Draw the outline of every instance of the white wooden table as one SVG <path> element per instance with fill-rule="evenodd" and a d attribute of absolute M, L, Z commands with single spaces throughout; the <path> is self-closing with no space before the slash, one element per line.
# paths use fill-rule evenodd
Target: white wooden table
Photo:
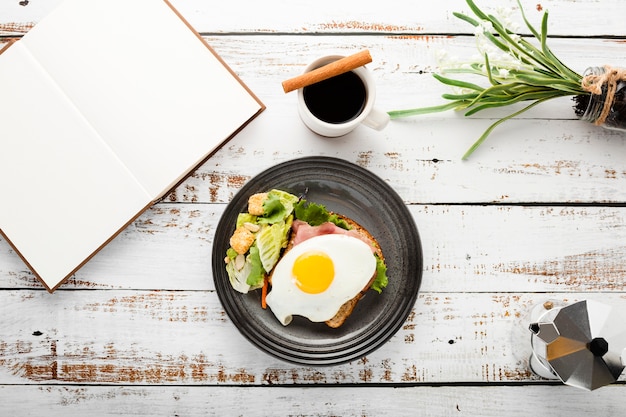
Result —
<path fill-rule="evenodd" d="M 453 112 L 393 122 L 381 133 L 363 127 L 337 140 L 322 139 L 308 131 L 297 116 L 295 93 L 284 94 L 280 82 L 300 73 L 309 61 L 329 53 L 349 54 L 367 48 L 373 56 L 372 69 L 378 88 L 378 106 L 387 110 L 438 104 L 446 88 L 432 77 L 438 49 L 469 58 L 476 50 L 470 26 L 451 16 L 453 11 L 468 11 L 463 0 L 366 2 L 354 1 L 281 2 L 276 0 L 229 2 L 171 1 L 268 107 L 267 110 L 165 199 L 134 222 L 54 294 L 47 293 L 5 241 L 0 240 L 0 415 L 99 415 L 231 415 L 316 416 L 439 415 L 522 416 L 531 415 L 622 416 L 626 407 L 625 375 L 616 383 L 591 392 L 540 379 L 530 372 L 525 355 L 527 346 L 516 338 L 531 307 L 548 299 L 567 301 L 595 299 L 626 309 L 626 134 L 608 131 L 575 119 L 569 98 L 547 103 L 500 127 L 467 162 L 459 159 L 465 150 L 502 111 L 494 111 L 469 119 Z M 280 162 L 307 155 L 327 155 L 351 161 L 381 176 L 404 199 L 420 231 L 424 253 L 423 281 L 416 304 L 399 332 L 374 353 L 346 365 L 317 368 L 288 364 L 259 351 L 242 336 L 226 316 L 216 294 L 211 271 L 211 249 L 216 226 L 229 200 L 251 177 Z M 523 3 L 530 20 L 539 24 L 542 9 L 550 9 L 551 48 L 576 71 L 604 64 L 626 66 L 625 2 L 618 0 L 548 0 Z M 25 33 L 60 0 L 0 1 L 0 45 Z M 479 0 L 482 7 L 515 6 L 513 1 Z M 11 204 L 12 195 L 3 195 L 0 204 Z"/>

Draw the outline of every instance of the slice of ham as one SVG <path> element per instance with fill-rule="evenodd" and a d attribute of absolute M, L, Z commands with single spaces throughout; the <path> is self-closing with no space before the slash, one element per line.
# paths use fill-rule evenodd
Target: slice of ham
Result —
<path fill-rule="evenodd" d="M 374 253 L 376 251 L 372 241 L 355 230 L 348 230 L 341 228 L 330 222 L 326 222 L 318 226 L 312 226 L 304 221 L 295 219 L 292 224 L 292 236 L 291 238 L 294 246 L 316 236 L 331 234 L 341 234 L 351 236 L 360 239 L 369 245 Z"/>

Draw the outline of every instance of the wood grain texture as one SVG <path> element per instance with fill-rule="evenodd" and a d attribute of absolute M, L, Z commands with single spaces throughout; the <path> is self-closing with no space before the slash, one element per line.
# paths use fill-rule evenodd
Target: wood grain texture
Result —
<path fill-rule="evenodd" d="M 622 292 L 626 291 L 626 281 L 623 277 L 626 270 L 626 208 L 621 207 L 436 205 L 410 205 L 409 209 L 417 225 L 424 252 L 424 268 L 422 290 L 441 292 L 518 292 L 551 291 L 558 292 L 601 291 Z M 211 250 L 215 229 L 225 208 L 225 204 L 161 203 L 149 210 L 125 230 L 80 270 L 61 289 L 214 290 L 211 268 Z M 0 240 L 0 288 L 21 288 L 40 289 L 40 285 L 6 243 Z"/>
<path fill-rule="evenodd" d="M 294 33 L 310 34 L 315 33 L 333 34 L 362 33 L 385 34 L 389 33 L 410 34 L 473 33 L 471 26 L 453 17 L 452 12 L 471 13 L 463 0 L 441 0 L 424 6 L 409 0 L 393 0 L 384 4 L 351 0 L 340 1 L 326 0 L 317 1 L 314 8 L 306 1 L 293 1 L 286 10 L 283 1 L 273 0 L 261 2 L 245 1 L 237 7 L 227 3 L 218 4 L 196 0 L 170 0 L 173 4 L 197 30 L 203 33 L 267 33 L 271 34 Z M 544 11 L 549 10 L 550 33 L 554 35 L 587 36 L 624 36 L 621 17 L 626 10 L 626 6 L 621 0 L 555 0 L 537 1 L 521 0 L 530 21 L 538 27 Z M 39 21 L 62 0 L 29 1 L 26 6 L 22 6 L 20 0 L 0 2 L 0 34 L 23 34 L 33 24 Z M 517 9 L 515 0 L 476 0 L 477 4 L 485 11 L 510 8 Z M 524 29 L 523 23 L 515 13 L 515 20 Z M 590 20 L 590 16 L 600 18 Z"/>
<path fill-rule="evenodd" d="M 44 383 L 184 385 L 190 384 L 227 385 L 288 385 L 381 383 L 386 384 L 414 384 L 492 382 L 530 383 L 539 380 L 529 370 L 527 362 L 530 352 L 529 314 L 532 307 L 545 301 L 572 302 L 582 299 L 596 299 L 626 310 L 626 295 L 607 293 L 471 293 L 421 292 L 413 310 L 400 330 L 389 342 L 368 356 L 344 365 L 317 368 L 289 364 L 260 352 L 240 334 L 227 317 L 213 291 L 58 291 L 52 296 L 41 291 L 4 291 L 0 314 L 4 319 L 3 336 L 0 342 L 0 384 L 19 383 Z"/>
<path fill-rule="evenodd" d="M 0 386 L 0 396 L 5 399 L 4 406 L 18 415 L 27 415 L 33 410 L 46 410 L 46 414 L 52 416 L 81 417 L 96 411 L 99 416 L 133 415 L 138 417 L 159 416 L 231 416 L 270 415 L 276 417 L 342 417 L 413 416 L 418 415 L 499 417 L 504 414 L 513 417 L 524 417 L 529 415 L 600 415 L 605 416 L 620 415 L 626 405 L 622 386 L 607 387 L 582 396 L 578 390 L 562 386 L 541 386 L 419 387 L 394 388 L 364 387 L 357 389 L 341 386 L 306 388 L 200 387 L 196 386 L 180 387 L 67 386 Z M 30 401 L 22 401 L 25 396 Z"/>
<path fill-rule="evenodd" d="M 301 72 L 306 64 L 319 56 L 334 52 L 345 55 L 364 48 L 371 50 L 374 61 L 370 67 L 377 81 L 377 105 L 387 110 L 440 104 L 440 94 L 450 91 L 430 76 L 436 65 L 434 54 L 440 49 L 460 48 L 462 56 L 470 57 L 475 47 L 474 40 L 463 38 L 442 38 L 440 44 L 434 45 L 419 40 L 382 37 L 279 37 L 208 38 L 212 44 L 252 87 L 268 105 L 267 113 L 254 122 L 255 129 L 245 130 L 202 167 L 191 180 L 190 187 L 170 196 L 170 201 L 196 201 L 227 202 L 232 196 L 229 186 L 236 186 L 277 162 L 297 157 L 317 154 L 341 157 L 356 162 L 380 175 L 397 189 L 408 203 L 599 203 L 623 203 L 626 177 L 622 162 L 626 144 L 623 133 L 605 130 L 574 118 L 571 101 L 566 98 L 549 103 L 499 127 L 469 161 L 461 161 L 460 156 L 496 118 L 508 114 L 501 111 L 486 112 L 470 119 L 454 112 L 393 121 L 382 133 L 362 127 L 340 139 L 325 139 L 312 134 L 299 120 L 294 96 L 283 94 L 281 81 Z M 613 61 L 617 66 L 626 64 L 619 56 L 620 43 L 595 40 L 558 40 L 554 48 L 579 71 L 595 63 Z M 198 180 L 209 181 L 209 188 Z M 255 46 L 263 54 L 254 53 Z M 286 56 L 284 50 L 295 51 Z"/>
<path fill-rule="evenodd" d="M 470 26 L 453 17 L 451 12 L 468 10 L 462 0 L 422 3 L 400 0 L 384 4 L 351 1 L 291 2 L 286 16 L 283 2 L 205 2 L 194 0 L 171 1 L 265 104 L 268 109 L 162 201 L 142 215 L 53 294 L 46 293 L 5 241 L 0 240 L 0 400 L 11 415 L 31 415 L 45 409 L 49 416 L 99 415 L 110 416 L 194 415 L 313 416 L 439 415 L 514 416 L 547 414 L 621 416 L 626 405 L 624 373 L 616 384 L 589 393 L 537 378 L 528 368 L 527 314 L 533 306 L 548 299 L 565 302 L 594 298 L 626 310 L 626 136 L 576 120 L 569 98 L 546 103 L 499 127 L 468 162 L 459 158 L 488 125 L 508 112 L 497 109 L 468 118 L 453 112 L 394 121 L 381 133 L 362 127 L 345 137 L 329 140 L 310 133 L 298 118 L 294 96 L 283 93 L 281 82 L 301 73 L 307 64 L 320 56 L 369 50 L 374 61 L 368 65 L 377 83 L 377 106 L 389 110 L 438 104 L 448 90 L 431 76 L 438 70 L 438 51 L 464 60 L 477 53 Z M 335 367 L 318 368 L 290 365 L 259 351 L 236 330 L 219 303 L 211 273 L 211 251 L 215 229 L 227 204 L 245 183 L 263 170 L 283 161 L 311 155 L 340 157 L 374 172 L 391 185 L 405 202 L 418 227 L 424 251 L 423 281 L 417 301 L 403 327 L 389 342 L 365 358 Z M 626 2 L 615 0 L 556 0 L 523 2 L 530 20 L 538 23 L 544 10 L 550 10 L 551 49 L 575 71 L 607 63 L 625 67 L 623 20 Z M 0 2 L 0 46 L 26 33 L 61 0 L 18 2 Z M 516 7 L 515 1 L 478 0 L 483 7 Z M 1 204 L 11 204 L 13 196 L 3 194 Z"/>

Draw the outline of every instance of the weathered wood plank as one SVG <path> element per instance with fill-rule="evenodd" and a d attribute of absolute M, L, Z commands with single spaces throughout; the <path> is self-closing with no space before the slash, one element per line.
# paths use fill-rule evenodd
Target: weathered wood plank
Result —
<path fill-rule="evenodd" d="M 333 51 L 347 53 L 365 47 L 370 48 L 376 60 L 371 67 L 378 81 L 378 103 L 384 110 L 441 103 L 438 96 L 448 90 L 429 76 L 435 65 L 433 48 L 461 47 L 469 57 L 474 41 L 460 38 L 445 41 L 435 46 L 419 40 L 353 37 L 319 37 L 316 44 L 303 37 L 222 37 L 210 39 L 216 48 L 269 107 L 267 111 L 197 171 L 196 175 L 169 196 L 170 200 L 196 202 L 227 202 L 240 185 L 261 170 L 281 161 L 307 155 L 331 155 L 355 161 L 373 170 L 391 183 L 409 203 L 487 203 L 554 202 L 593 203 L 602 202 L 621 203 L 626 201 L 626 175 L 621 163 L 626 147 L 626 135 L 602 129 L 575 119 L 568 99 L 557 100 L 500 127 L 469 161 L 461 161 L 460 156 L 495 118 L 506 114 L 502 112 L 487 112 L 469 120 L 454 112 L 394 121 L 383 133 L 361 128 L 343 138 L 332 140 L 320 138 L 307 130 L 297 116 L 294 95 L 285 95 L 280 88 L 281 81 L 300 72 L 301 68 L 314 57 Z M 621 47 L 617 42 L 559 40 L 567 59 L 572 58 L 577 68 L 608 62 L 610 51 L 618 52 Z M 283 54 L 285 48 L 295 52 Z"/>
<path fill-rule="evenodd" d="M 530 292 L 553 291 L 562 292 L 593 291 L 622 292 L 626 290 L 624 275 L 626 268 L 626 207 L 513 206 L 411 205 L 410 209 L 420 233 L 424 257 L 423 290 L 439 292 Z M 211 256 L 214 231 L 226 205 L 221 204 L 159 203 L 133 223 L 80 270 L 60 289 L 140 289 L 213 290 Z M 41 284 L 37 281 L 5 241 L 0 240 L 0 288 L 41 288 Z"/>
<path fill-rule="evenodd" d="M 229 35 L 204 37 L 247 83 L 263 98 L 277 98 L 281 102 L 294 103 L 294 94 L 285 94 L 282 89 L 281 82 L 302 72 L 311 61 L 321 56 L 334 53 L 346 55 L 368 48 L 374 61 L 366 66 L 373 71 L 378 86 L 377 101 L 383 108 L 430 105 L 441 103 L 440 95 L 451 90 L 437 81 L 431 75 L 442 62 L 463 62 L 476 59 L 478 52 L 476 41 L 472 36 L 437 35 L 429 36 L 407 36 L 390 34 L 382 36 L 326 36 L 281 34 L 280 36 L 266 35 Z M 573 69 L 581 73 L 588 67 L 609 64 L 616 66 L 626 66 L 626 58 L 622 53 L 624 41 L 619 39 L 569 38 L 553 38 L 549 40 L 552 51 L 565 63 Z M 549 112 L 533 110 L 521 117 L 575 119 L 569 108 L 559 111 L 559 105 L 554 108 L 548 106 Z M 479 117 L 493 118 L 495 110 L 490 110 Z M 446 58 L 442 61 L 440 55 L 445 52 Z"/>
<path fill-rule="evenodd" d="M 221 416 L 291 416 L 312 417 L 353 416 L 357 417 L 434 415 L 439 416 L 525 417 L 529 415 L 565 415 L 575 417 L 597 415 L 605 417 L 622 416 L 626 401 L 623 385 L 610 386 L 588 393 L 566 386 L 482 387 L 430 387 L 426 386 L 397 388 L 347 387 L 285 388 L 197 387 L 156 387 L 80 386 L 67 385 L 63 386 L 0 386 L 0 393 L 4 409 L 12 411 L 15 416 L 28 415 L 45 411 L 46 416 L 81 417 L 97 411 L 98 416 Z"/>
<path fill-rule="evenodd" d="M 273 0 L 261 2 L 247 1 L 238 4 L 208 2 L 193 0 L 171 0 L 172 4 L 179 10 L 198 31 L 213 33 L 253 32 L 260 33 L 459 33 L 472 33 L 471 26 L 453 17 L 453 11 L 471 13 L 465 2 L 458 0 L 444 0 L 432 2 L 425 6 L 410 0 L 397 0 L 380 5 L 374 2 L 346 1 L 339 2 L 328 0 L 317 1 L 313 8 L 310 2 L 302 1 L 291 2 L 286 10 L 284 2 Z M 538 27 L 544 10 L 550 10 L 550 33 L 554 35 L 575 35 L 579 36 L 608 35 L 623 36 L 623 25 L 620 17 L 626 10 L 626 5 L 618 0 L 586 1 L 551 0 L 538 2 L 523 0 L 522 3 L 531 22 Z M 0 3 L 0 34 L 23 34 L 55 7 L 62 0 L 30 1 L 13 0 Z M 478 0 L 477 4 L 486 11 L 496 12 L 500 9 L 518 8 L 514 0 Z M 518 13 L 514 12 L 513 17 L 524 30 L 524 25 Z M 589 19 L 590 15 L 599 19 Z"/>
<path fill-rule="evenodd" d="M 297 116 L 294 94 L 282 93 L 279 82 L 300 72 L 304 65 L 315 57 L 334 51 L 346 54 L 362 48 L 370 48 L 376 60 L 371 66 L 378 83 L 378 105 L 386 110 L 441 103 L 439 95 L 448 90 L 429 75 L 436 66 L 435 49 L 460 49 L 463 56 L 471 56 L 475 47 L 472 39 L 460 38 L 438 38 L 437 42 L 393 37 L 368 37 L 236 36 L 209 38 L 214 46 L 268 106 L 267 111 L 197 171 L 196 176 L 183 184 L 169 199 L 175 201 L 206 202 L 227 202 L 239 185 L 263 169 L 283 160 L 309 155 L 331 155 L 355 161 L 379 174 L 398 190 L 409 203 L 518 203 L 522 202 L 595 203 L 599 202 L 622 203 L 626 201 L 626 174 L 621 163 L 626 147 L 626 135 L 603 129 L 575 119 L 569 99 L 556 100 L 498 128 L 469 161 L 461 161 L 460 156 L 495 118 L 506 114 L 501 111 L 487 112 L 469 120 L 453 112 L 395 121 L 384 131 L 378 133 L 362 126 L 345 137 L 333 140 L 320 138 L 306 129 Z M 600 40 L 559 40 L 554 48 L 581 71 L 587 66 L 610 62 L 617 65 L 626 65 L 619 43 Z M 284 55 L 285 48 L 294 52 Z"/>
<path fill-rule="evenodd" d="M 3 291 L 0 308 L 3 324 L 0 334 L 0 384 L 78 383 L 83 384 L 217 385 L 332 384 L 376 383 L 386 384 L 496 382 L 527 383 L 539 380 L 529 370 L 527 362 L 530 351 L 529 314 L 533 306 L 549 299 L 571 302 L 581 299 L 596 299 L 626 310 L 625 293 L 514 294 L 500 293 L 421 293 L 412 312 L 398 333 L 377 351 L 362 359 L 343 365 L 319 368 L 291 365 L 260 352 L 239 333 L 223 311 L 215 293 L 210 291 L 58 291 L 51 295 L 41 291 Z"/>
<path fill-rule="evenodd" d="M 237 184 L 278 161 L 314 154 L 337 156 L 356 161 L 376 172 L 401 191 L 407 202 L 423 203 L 462 202 L 501 202 L 508 203 L 531 202 L 626 202 L 622 161 L 626 135 L 596 127 L 575 119 L 571 102 L 566 97 L 544 105 L 498 128 L 469 161 L 461 161 L 460 156 L 496 118 L 509 113 L 502 110 L 482 113 L 469 120 L 453 112 L 394 121 L 381 133 L 363 127 L 340 139 L 323 139 L 310 133 L 297 118 L 295 96 L 283 94 L 279 86 L 281 81 L 300 72 L 302 67 L 315 57 L 334 51 L 345 54 L 368 47 L 375 59 L 371 66 L 378 83 L 377 104 L 387 110 L 441 104 L 440 94 L 449 91 L 429 75 L 436 68 L 435 53 L 437 49 L 450 49 L 467 58 L 476 52 L 473 40 L 461 38 L 441 38 L 435 41 L 373 37 L 321 37 L 304 39 L 300 37 L 264 37 L 263 53 L 242 55 L 243 39 L 212 38 L 215 46 L 269 106 L 266 113 L 219 152 L 197 172 L 204 178 Z M 620 47 L 619 43 L 596 40 L 559 40 L 554 49 L 563 53 L 563 60 L 582 71 L 586 66 L 609 62 L 619 65 L 626 64 L 621 58 L 612 59 L 609 52 L 614 51 L 617 58 Z M 229 193 L 221 197 L 216 187 L 210 187 L 212 201 L 228 201 Z M 287 55 L 282 53 L 285 48 L 295 52 Z M 193 183 L 194 188 L 202 190 L 201 184 Z M 267 55 L 274 48 L 281 53 Z"/>
<path fill-rule="evenodd" d="M 452 17 L 452 11 L 467 10 L 462 0 L 430 2 L 426 11 L 415 2 L 398 1 L 382 6 L 368 2 L 290 2 L 289 18 L 285 18 L 283 1 L 214 4 L 195 0 L 171 0 L 196 29 L 207 34 L 208 41 L 268 106 L 268 110 L 163 201 L 139 218 L 52 296 L 46 293 L 4 241 L 0 241 L 0 305 L 0 396 L 4 408 L 17 416 L 45 410 L 48 415 L 82 415 L 97 410 L 105 415 L 268 415 L 268 403 L 272 415 L 517 415 L 559 413 L 571 415 L 622 415 L 626 402 L 624 382 L 589 393 L 562 386 L 545 386 L 528 371 L 525 319 L 530 307 L 549 298 L 560 300 L 597 299 L 626 309 L 625 253 L 626 175 L 621 158 L 625 155 L 626 136 L 575 121 L 568 99 L 548 103 L 499 128 L 470 161 L 460 162 L 459 156 L 488 125 L 506 112 L 492 111 L 468 120 L 454 113 L 397 121 L 380 133 L 361 128 L 344 138 L 327 141 L 309 133 L 296 117 L 295 96 L 282 93 L 280 82 L 302 71 L 306 64 L 320 55 L 370 49 L 375 61 L 369 66 L 378 82 L 378 105 L 385 110 L 435 104 L 446 89 L 432 78 L 438 49 L 463 58 L 476 54 L 473 40 L 469 26 Z M 345 158 L 373 171 L 390 183 L 406 201 L 419 228 L 424 247 L 423 288 L 412 313 L 395 338 L 366 358 L 336 367 L 319 369 L 290 365 L 259 352 L 238 333 L 218 303 L 211 276 L 211 251 L 214 229 L 226 204 L 247 180 L 269 166 L 294 157 L 319 154 Z M 523 2 L 531 20 L 538 22 L 542 9 L 550 9 L 550 33 L 574 38 L 550 38 L 552 49 L 576 71 L 605 63 L 625 67 L 623 21 L 626 3 L 619 0 Z M 18 2 L 0 2 L 0 35 L 20 37 L 61 0 Z M 513 1 L 484 0 L 480 6 L 515 5 Z M 11 196 L 3 195 L 3 204 L 10 204 Z M 279 383 L 290 387 L 265 388 Z M 340 384 L 362 384 L 359 389 Z M 308 36 L 323 33 L 341 36 Z"/>
<path fill-rule="evenodd" d="M 361 128 L 342 138 L 332 140 L 316 137 L 299 124 L 299 120 L 287 121 L 291 126 L 285 130 L 274 128 L 276 121 L 269 110 L 267 116 L 257 121 L 255 125 L 238 136 L 196 171 L 195 175 L 168 197 L 169 201 L 191 201 L 228 202 L 240 186 L 263 170 L 283 161 L 311 155 L 322 155 L 346 159 L 369 169 L 387 181 L 410 204 L 476 203 L 481 204 L 559 203 L 568 204 L 623 203 L 626 199 L 626 173 L 621 160 L 626 151 L 626 135 L 609 131 L 578 121 L 513 120 L 504 125 L 465 162 L 459 158 L 492 121 L 464 119 L 424 118 L 393 122 L 384 132 L 374 132 Z M 278 138 L 286 138 L 280 148 L 265 145 Z M 511 134 L 524 131 L 524 136 Z M 275 114 L 282 113 L 274 108 Z"/>

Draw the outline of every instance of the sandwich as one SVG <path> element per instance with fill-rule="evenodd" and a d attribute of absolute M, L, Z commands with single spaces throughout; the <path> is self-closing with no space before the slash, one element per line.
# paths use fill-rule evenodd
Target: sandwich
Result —
<path fill-rule="evenodd" d="M 344 215 L 329 211 L 323 206 L 280 190 L 274 189 L 249 196 L 247 212 L 239 213 L 225 258 L 225 266 L 232 287 L 238 292 L 245 293 L 261 289 L 261 307 L 269 308 L 283 325 L 289 325 L 294 315 L 306 317 L 313 322 L 324 322 L 330 327 L 339 328 L 352 313 L 358 302 L 370 289 L 380 294 L 387 284 L 385 259 L 381 247 L 373 236 L 366 228 Z"/>

